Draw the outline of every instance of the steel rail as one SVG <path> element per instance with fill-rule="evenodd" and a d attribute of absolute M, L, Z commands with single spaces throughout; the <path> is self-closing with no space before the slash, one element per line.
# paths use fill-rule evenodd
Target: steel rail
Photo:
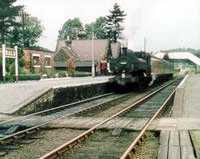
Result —
<path fill-rule="evenodd" d="M 41 157 L 40 159 L 51 159 L 56 158 L 61 154 L 68 150 L 72 150 L 73 147 L 78 144 L 82 141 L 88 139 L 89 136 L 94 133 L 97 128 L 109 121 L 127 112 L 135 106 L 141 103 L 152 96 L 168 86 L 174 82 L 175 81 L 173 81 L 168 84 L 149 94 L 142 98 L 136 102 L 132 104 L 126 108 L 115 114 L 108 118 L 91 128 L 80 135 L 67 142 L 60 146 L 48 153 Z"/>
<path fill-rule="evenodd" d="M 97 104 L 91 107 L 87 108 L 86 109 L 77 111 L 67 115 L 63 115 L 55 119 L 50 120 L 39 125 L 29 128 L 13 134 L 6 136 L 2 138 L 0 138 L 0 145 L 6 144 L 12 142 L 14 140 L 19 139 L 24 137 L 28 134 L 30 134 L 34 133 L 39 130 L 40 130 L 40 128 L 52 122 L 52 121 L 56 121 L 56 120 L 68 117 L 74 115 L 89 111 L 90 110 L 94 109 L 100 106 L 107 104 L 116 100 L 118 100 L 127 96 L 131 94 L 129 92 L 128 94 L 122 95 L 118 97 L 116 97 L 108 101 Z"/>
<path fill-rule="evenodd" d="M 87 99 L 86 99 L 79 101 L 68 104 L 63 105 L 55 107 L 56 108 L 52 108 L 45 110 L 41 111 L 27 115 L 18 117 L 15 117 L 5 121 L 0 122 L 0 125 L 3 124 L 7 123 L 11 121 L 18 120 L 26 119 L 27 118 L 35 115 L 39 115 L 45 113 L 46 113 L 57 110 L 67 108 L 74 106 L 78 104 L 81 104 L 94 100 L 107 96 L 114 94 L 112 91 L 111 93 L 107 93 L 102 95 L 97 96 Z"/>
<path fill-rule="evenodd" d="M 162 111 L 165 107 L 166 105 L 174 94 L 175 94 L 176 90 L 177 89 L 175 89 L 166 100 L 158 110 L 153 116 L 147 123 L 142 130 L 138 135 L 136 138 L 125 152 L 120 158 L 121 159 L 131 159 L 135 158 L 133 156 L 133 150 L 137 149 L 135 148 L 136 146 L 140 141 L 145 134 L 145 133 L 147 130 L 147 129 L 152 122 Z"/>

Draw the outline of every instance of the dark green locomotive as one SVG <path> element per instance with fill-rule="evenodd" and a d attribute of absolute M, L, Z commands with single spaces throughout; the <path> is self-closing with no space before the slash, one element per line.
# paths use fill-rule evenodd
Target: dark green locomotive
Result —
<path fill-rule="evenodd" d="M 144 83 L 148 83 L 151 81 L 150 66 L 150 55 L 143 52 L 134 52 L 130 50 L 127 50 L 126 52 L 125 48 L 122 53 L 122 54 L 119 55 L 119 57 L 110 61 L 110 69 L 113 74 L 116 76 L 109 81 L 112 83 L 114 83 L 124 86 L 128 84 L 134 83 L 138 83 L 139 81 L 143 81 Z"/>
<path fill-rule="evenodd" d="M 156 58 L 147 53 L 143 52 L 134 52 L 131 50 L 124 48 L 123 49 L 123 50 L 121 54 L 120 54 L 118 58 L 110 60 L 110 70 L 114 76 L 114 77 L 110 79 L 109 83 L 114 83 L 121 86 L 126 86 L 130 84 L 136 83 L 140 85 L 148 85 L 150 82 L 151 84 L 155 81 L 162 77 L 167 79 L 172 77 L 173 75 L 173 65 L 172 65 L 168 62 L 164 60 Z"/>

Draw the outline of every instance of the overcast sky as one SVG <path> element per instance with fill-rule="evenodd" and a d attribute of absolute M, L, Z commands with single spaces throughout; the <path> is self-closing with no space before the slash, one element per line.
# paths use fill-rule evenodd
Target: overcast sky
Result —
<path fill-rule="evenodd" d="M 200 49 L 200 0 L 18 0 L 16 4 L 23 4 L 25 7 L 28 13 L 39 18 L 45 28 L 43 35 L 39 42 L 39 46 L 45 47 L 53 51 L 55 50 L 57 41 L 58 31 L 67 20 L 75 17 L 79 17 L 83 24 L 94 22 L 99 17 L 109 15 L 109 10 L 112 10 L 115 2 L 117 2 L 127 15 L 124 25 L 125 27 L 124 34 L 128 41 L 128 47 L 134 50 L 143 50 L 143 46 L 144 38 L 146 38 L 147 47 L 147 51 L 156 51 L 164 49 L 181 48 L 191 48 Z"/>

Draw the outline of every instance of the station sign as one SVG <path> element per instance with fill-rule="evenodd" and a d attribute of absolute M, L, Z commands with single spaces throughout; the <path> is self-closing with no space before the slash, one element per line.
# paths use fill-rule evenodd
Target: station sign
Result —
<path fill-rule="evenodd" d="M 16 50 L 11 48 L 7 48 L 5 54 L 6 57 L 9 58 L 16 58 Z"/>

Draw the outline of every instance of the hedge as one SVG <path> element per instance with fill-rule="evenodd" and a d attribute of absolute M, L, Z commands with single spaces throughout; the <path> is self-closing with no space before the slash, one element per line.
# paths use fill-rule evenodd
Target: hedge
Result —
<path fill-rule="evenodd" d="M 82 77 L 91 76 L 91 73 L 83 72 L 76 72 L 70 76 L 75 77 Z"/>
<path fill-rule="evenodd" d="M 18 80 L 40 80 L 41 79 L 41 75 L 39 74 L 19 74 L 18 76 Z M 13 78 L 15 81 L 15 76 Z"/>

